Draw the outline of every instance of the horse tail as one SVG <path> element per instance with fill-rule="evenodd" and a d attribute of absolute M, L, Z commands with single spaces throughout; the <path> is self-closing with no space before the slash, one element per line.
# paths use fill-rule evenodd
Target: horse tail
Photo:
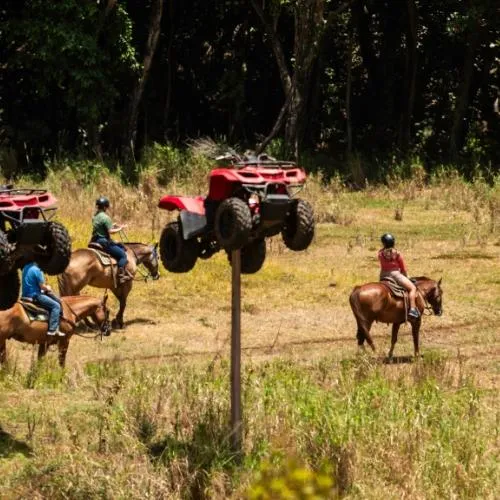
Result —
<path fill-rule="evenodd" d="M 359 286 L 355 286 L 349 297 L 349 302 L 352 310 L 356 318 L 358 317 L 357 311 L 358 312 L 359 310 L 359 296 L 360 288 Z"/>

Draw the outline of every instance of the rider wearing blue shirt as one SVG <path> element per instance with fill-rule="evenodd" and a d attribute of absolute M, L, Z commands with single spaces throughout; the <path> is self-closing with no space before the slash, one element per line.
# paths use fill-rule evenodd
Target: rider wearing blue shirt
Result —
<path fill-rule="evenodd" d="M 42 271 L 38 266 L 36 262 L 31 262 L 24 266 L 22 273 L 22 296 L 28 298 L 32 299 L 34 303 L 49 311 L 49 323 L 47 335 L 52 336 L 56 335 L 65 337 L 65 333 L 59 331 L 59 327 L 61 310 L 61 305 L 59 300 L 52 292 L 51 286 L 45 283 L 45 278 Z"/>

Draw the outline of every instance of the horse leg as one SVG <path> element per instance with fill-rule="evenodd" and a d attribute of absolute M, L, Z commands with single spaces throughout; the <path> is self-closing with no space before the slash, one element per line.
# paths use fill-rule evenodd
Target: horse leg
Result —
<path fill-rule="evenodd" d="M 366 323 L 364 333 L 367 341 L 373 352 L 376 352 L 376 349 L 372 338 L 370 334 L 370 330 L 372 325 L 372 322 L 371 321 Z"/>
<path fill-rule="evenodd" d="M 47 342 L 43 342 L 39 344 L 38 355 L 38 360 L 41 360 L 45 355 L 47 351 L 48 347 L 48 346 Z"/>
<path fill-rule="evenodd" d="M 412 334 L 414 346 L 414 355 L 416 359 L 419 355 L 419 332 L 421 324 L 421 318 L 417 319 L 411 323 L 412 330 Z"/>
<path fill-rule="evenodd" d="M 364 348 L 364 341 L 366 340 L 371 348 L 375 353 L 375 348 L 374 343 L 369 332 L 373 321 L 363 321 L 359 320 L 357 323 L 358 327 L 357 331 L 357 335 L 358 345 L 360 348 Z"/>
<path fill-rule="evenodd" d="M 395 345 L 397 342 L 399 329 L 401 324 L 399 323 L 394 323 L 392 326 L 391 346 L 388 354 L 388 358 L 392 360 Z"/>
<path fill-rule="evenodd" d="M 69 339 L 66 335 L 66 337 L 64 337 L 58 341 L 58 350 L 59 348 L 58 356 L 59 364 L 62 369 L 63 367 L 64 369 L 66 356 L 69 344 Z"/>
<path fill-rule="evenodd" d="M 123 329 L 124 325 L 124 312 L 126 307 L 128 295 L 131 289 L 131 282 L 126 282 L 121 288 L 113 292 L 119 301 L 119 310 L 117 314 L 112 323 L 112 326 L 117 327 L 115 328 Z"/>

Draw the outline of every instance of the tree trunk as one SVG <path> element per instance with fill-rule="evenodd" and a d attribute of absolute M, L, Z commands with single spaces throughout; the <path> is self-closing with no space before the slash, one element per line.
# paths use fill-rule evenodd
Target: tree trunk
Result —
<path fill-rule="evenodd" d="M 151 66 L 161 29 L 161 22 L 163 6 L 163 0 L 152 0 L 149 31 L 143 59 L 143 68 L 142 73 L 135 86 L 132 92 L 122 148 L 122 156 L 124 163 L 127 177 L 131 178 L 133 175 L 133 167 L 135 163 L 135 145 L 140 102 L 141 102 L 145 86 L 150 72 Z"/>
<path fill-rule="evenodd" d="M 408 152 L 411 141 L 411 131 L 416 89 L 417 65 L 417 19 L 418 15 L 415 0 L 407 0 L 407 17 L 406 40 L 406 58 L 405 81 L 405 96 L 406 100 L 404 109 L 402 110 L 399 137 L 399 147 L 405 156 Z"/>
<path fill-rule="evenodd" d="M 163 118 L 164 122 L 163 127 L 164 128 L 163 135 L 166 141 L 168 140 L 168 129 L 169 117 L 172 95 L 173 78 L 172 77 L 172 49 L 174 37 L 174 0 L 170 0 L 168 4 L 169 6 L 169 31 L 166 54 L 167 60 L 167 85 Z"/>
<path fill-rule="evenodd" d="M 294 70 L 293 78 L 288 68 L 284 52 L 276 31 L 278 17 L 274 18 L 273 22 L 269 19 L 260 3 L 256 0 L 251 0 L 253 7 L 261 20 L 267 33 L 270 37 L 272 47 L 276 60 L 286 99 L 291 101 L 287 109 L 285 136 L 285 143 L 287 150 L 293 154 L 296 160 L 298 159 L 299 147 L 302 138 L 304 127 L 304 117 L 309 96 L 311 73 L 318 56 L 321 37 L 323 32 L 325 0 L 298 0 L 294 7 L 295 30 L 294 45 Z"/>
<path fill-rule="evenodd" d="M 348 38 L 347 61 L 347 73 L 346 92 L 345 103 L 346 109 L 345 113 L 346 119 L 346 130 L 347 158 L 352 154 L 352 139 L 351 106 L 352 84 L 353 41 L 353 35 L 351 21 L 348 27 Z"/>
<path fill-rule="evenodd" d="M 479 18 L 476 17 L 471 24 L 467 38 L 462 78 L 457 93 L 450 134 L 449 157 L 452 162 L 457 161 L 460 150 L 463 148 L 465 137 L 464 131 L 466 115 L 471 96 L 471 89 L 474 73 L 474 60 L 476 52 L 480 44 L 481 36 L 481 24 Z"/>

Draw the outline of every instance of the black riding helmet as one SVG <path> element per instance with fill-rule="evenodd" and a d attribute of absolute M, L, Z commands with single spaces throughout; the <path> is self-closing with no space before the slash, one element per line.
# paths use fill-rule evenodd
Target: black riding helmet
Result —
<path fill-rule="evenodd" d="M 385 233 L 381 238 L 381 241 L 385 249 L 386 248 L 393 248 L 395 244 L 395 239 L 393 235 L 389 233 Z"/>
<path fill-rule="evenodd" d="M 102 196 L 96 200 L 96 207 L 101 209 L 104 208 L 109 208 L 110 204 L 108 197 Z"/>

